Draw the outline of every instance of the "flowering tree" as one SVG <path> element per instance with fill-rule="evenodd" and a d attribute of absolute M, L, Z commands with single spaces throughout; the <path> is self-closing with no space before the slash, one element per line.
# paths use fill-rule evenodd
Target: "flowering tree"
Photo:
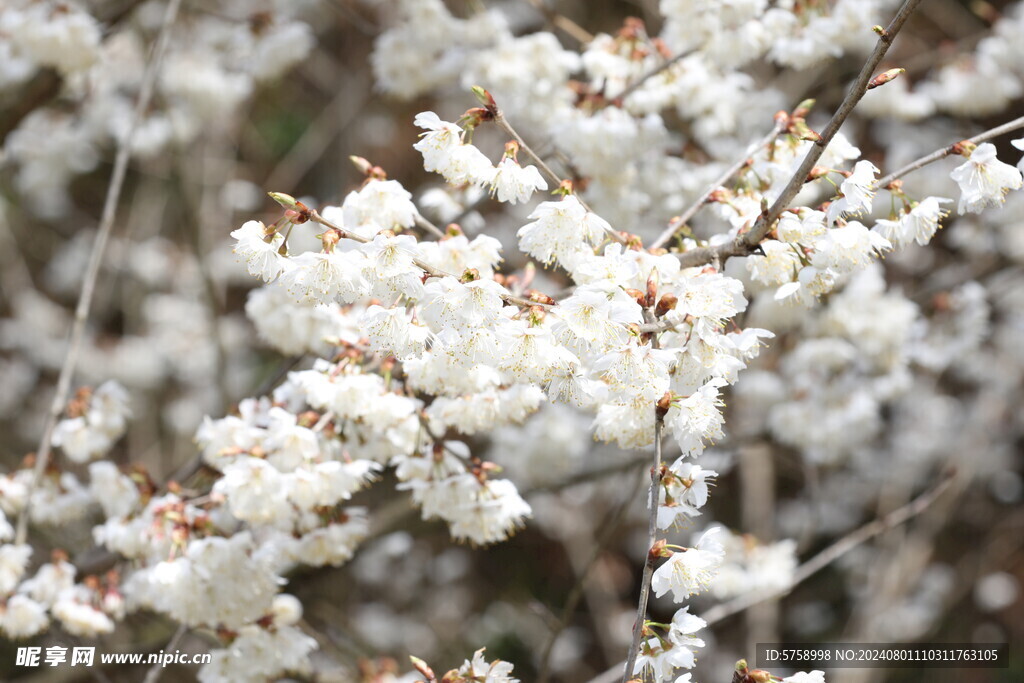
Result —
<path fill-rule="evenodd" d="M 917 61 L 902 38 L 924 42 L 935 28 L 915 20 L 922 1 L 702 3 L 662 0 L 652 21 L 618 17 L 620 30 L 594 35 L 541 1 L 485 9 L 425 0 L 368 3 L 250 3 L 220 0 L 212 10 L 169 2 L 68 4 L 17 0 L 0 9 L 0 86 L 12 105 L 4 118 L 3 293 L 0 409 L 12 421 L 11 460 L 24 437 L 39 445 L 0 479 L 0 633 L 12 640 L 143 644 L 143 618 L 160 625 L 158 647 L 212 652 L 196 674 L 201 682 L 279 679 L 458 682 L 526 679 L 688 681 L 696 665 L 705 680 L 822 682 L 822 673 L 763 672 L 734 661 L 780 633 L 779 598 L 839 560 L 852 604 L 798 603 L 786 615 L 803 638 L 824 634 L 842 614 L 857 639 L 914 641 L 935 629 L 959 585 L 974 586 L 979 609 L 996 612 L 1014 603 L 1017 580 L 995 561 L 961 574 L 934 556 L 949 525 L 986 522 L 1023 495 L 1012 448 L 1020 435 L 1021 325 L 1021 166 L 1004 163 L 1024 119 L 1011 117 L 1022 91 L 1021 8 L 981 18 L 983 35 L 952 56 Z M 373 34 L 369 64 L 389 109 L 345 112 L 353 94 L 343 87 L 257 183 L 240 171 L 261 97 L 323 75 L 336 30 Z M 469 579 L 476 555 L 550 579 L 568 566 L 571 579 L 554 602 L 477 599 Z M 61 234 L 37 264 L 19 222 L 68 224 L 83 184 L 109 151 L 114 159 L 93 235 Z M 316 157 L 348 122 L 364 121 L 344 152 L 360 177 L 338 203 L 317 199 Z M 499 562 L 493 552 L 522 529 L 561 548 L 561 562 L 525 542 Z M 746 642 L 710 627 L 743 612 Z M 39 406 L 31 387 L 53 373 L 56 383 Z M 954 501 L 974 501 L 975 518 L 957 519 Z M 489 648 L 510 632 L 524 647 Z M 593 623 L 588 630 L 576 619 L 583 599 Z M 461 647 L 445 675 L 431 669 Z M 431 96 L 436 111 L 405 110 Z M 351 621 L 334 612 L 341 603 L 358 610 Z M 177 224 L 167 238 L 145 225 Z M 444 542 L 422 530 L 444 528 Z"/>

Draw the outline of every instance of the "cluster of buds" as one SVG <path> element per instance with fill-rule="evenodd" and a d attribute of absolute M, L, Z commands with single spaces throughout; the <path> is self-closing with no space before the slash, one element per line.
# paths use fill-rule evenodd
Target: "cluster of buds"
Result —
<path fill-rule="evenodd" d="M 801 140 L 817 141 L 821 140 L 820 134 L 810 128 L 805 120 L 816 102 L 813 98 L 802 101 L 789 115 L 783 111 L 778 112 L 775 117 L 777 123 L 783 131 Z"/>
<path fill-rule="evenodd" d="M 170 526 L 169 536 L 171 544 L 168 561 L 174 560 L 178 553 L 186 550 L 191 540 L 196 537 L 204 537 L 214 534 L 214 525 L 208 516 L 204 514 L 199 514 L 190 519 L 186 507 L 186 501 L 178 501 L 161 505 L 153 509 L 152 534 L 156 537 L 162 537 L 166 532 L 165 527 Z"/>
<path fill-rule="evenodd" d="M 353 155 L 348 158 L 365 177 L 364 184 L 373 180 L 387 180 L 387 175 L 383 168 L 373 164 L 363 157 Z"/>
<path fill-rule="evenodd" d="M 82 584 L 91 591 L 92 606 L 104 613 L 121 617 L 125 612 L 125 599 L 120 590 L 120 574 L 118 570 L 112 569 L 102 578 L 96 575 L 88 575 L 83 578 Z M 62 559 L 67 561 L 66 554 Z M 55 555 L 54 563 L 58 561 Z"/>

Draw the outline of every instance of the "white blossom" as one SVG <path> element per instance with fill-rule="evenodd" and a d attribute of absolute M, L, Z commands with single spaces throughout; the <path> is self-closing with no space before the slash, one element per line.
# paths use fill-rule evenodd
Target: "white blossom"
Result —
<path fill-rule="evenodd" d="M 590 250 L 611 228 L 605 221 L 595 214 L 587 211 L 575 196 L 569 194 L 560 201 L 543 202 L 530 214 L 529 219 L 535 221 L 522 227 L 518 232 L 520 248 L 546 265 L 557 261 L 568 267 L 585 251 Z"/>
<path fill-rule="evenodd" d="M 468 680 L 475 681 L 482 681 L 486 683 L 518 683 L 518 679 L 512 677 L 513 664 L 499 660 L 488 662 L 484 656 L 484 648 L 475 652 L 472 660 L 466 660 L 458 670 L 458 675 Z"/>
<path fill-rule="evenodd" d="M 490 182 L 490 190 L 499 202 L 508 202 L 512 204 L 522 203 L 528 201 L 534 192 L 547 190 L 548 186 L 535 166 L 521 167 L 516 160 L 509 156 L 505 156 L 499 163 Z"/>
<path fill-rule="evenodd" d="M 724 552 L 722 547 L 714 537 L 719 531 L 718 527 L 713 527 L 705 532 L 698 541 L 695 547 L 673 553 L 668 560 L 656 569 L 651 580 L 651 587 L 658 598 L 671 590 L 675 602 L 682 602 L 690 596 L 707 590 L 723 559 Z"/>
<path fill-rule="evenodd" d="M 840 197 L 828 206 L 827 215 L 829 222 L 833 222 L 843 216 L 858 216 L 870 211 L 875 193 L 875 180 L 879 170 L 873 163 L 863 160 L 856 163 L 853 170 L 848 177 L 844 179 L 840 186 Z"/>
<path fill-rule="evenodd" d="M 32 553 L 32 547 L 26 544 L 19 545 L 9 544 L 2 544 L 0 548 L 0 594 L 8 594 L 17 587 L 25 572 Z"/>
<path fill-rule="evenodd" d="M 997 207 L 1003 204 L 1008 191 L 1020 189 L 1022 184 L 1022 172 L 1011 166 L 996 159 L 996 147 L 990 143 L 982 143 L 974 149 L 967 161 L 952 171 L 950 177 L 958 183 L 961 193 L 958 210 L 961 214 L 966 212 L 977 213 L 989 207 Z"/>
<path fill-rule="evenodd" d="M 80 602 L 70 597 L 65 599 L 58 599 L 52 608 L 53 618 L 60 622 L 62 628 L 72 635 L 87 638 L 94 638 L 102 634 L 113 633 L 115 626 L 114 622 L 107 614 L 91 605 Z"/>
<path fill-rule="evenodd" d="M 45 629 L 49 624 L 49 620 L 45 606 L 24 595 L 17 594 L 9 597 L 4 607 L 0 609 L 0 630 L 9 638 L 14 640 L 32 637 Z"/>
<path fill-rule="evenodd" d="M 268 231 L 261 221 L 248 221 L 230 234 L 236 241 L 233 251 L 245 260 L 249 274 L 270 283 L 289 267 L 288 259 L 280 253 L 284 242 L 284 235 L 274 230 Z"/>
<path fill-rule="evenodd" d="M 902 247 L 913 242 L 925 246 L 935 234 L 940 226 L 940 221 L 947 216 L 947 212 L 940 205 L 952 202 L 950 198 L 928 197 L 923 200 L 914 204 L 910 210 L 899 215 L 896 220 L 882 219 L 878 220 L 873 230 L 877 232 L 890 242 L 896 248 Z"/>

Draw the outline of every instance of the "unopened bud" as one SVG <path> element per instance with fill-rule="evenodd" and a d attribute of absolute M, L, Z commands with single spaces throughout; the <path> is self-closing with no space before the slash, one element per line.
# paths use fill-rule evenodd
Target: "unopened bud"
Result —
<path fill-rule="evenodd" d="M 670 311 L 675 309 L 679 299 L 674 295 L 669 293 L 662 296 L 658 302 L 655 311 L 656 316 L 661 317 L 668 313 Z"/>
<path fill-rule="evenodd" d="M 880 25 L 875 25 L 871 28 L 873 32 L 882 37 L 888 37 L 888 32 Z"/>
<path fill-rule="evenodd" d="M 445 237 L 455 237 L 462 236 L 464 233 L 460 225 L 456 223 L 449 223 L 445 229 Z"/>
<path fill-rule="evenodd" d="M 333 252 L 335 245 L 341 240 L 341 235 L 339 231 L 334 229 L 327 229 L 320 237 L 323 249 L 327 253 Z"/>
<path fill-rule="evenodd" d="M 718 188 L 709 193 L 706 202 L 709 203 L 727 203 L 731 198 L 731 193 L 726 188 Z"/>
<path fill-rule="evenodd" d="M 315 426 L 320 418 L 320 414 L 312 410 L 304 412 L 297 416 L 297 425 L 308 428 Z"/>
<path fill-rule="evenodd" d="M 805 118 L 814 106 L 816 102 L 816 100 L 812 98 L 808 98 L 799 103 L 792 113 L 793 117 Z"/>
<path fill-rule="evenodd" d="M 954 144 L 950 148 L 951 154 L 961 155 L 969 158 L 973 152 L 978 146 L 968 140 L 964 140 Z"/>
<path fill-rule="evenodd" d="M 790 133 L 803 140 L 816 141 L 821 140 L 820 134 L 810 128 L 804 119 L 799 117 L 792 117 L 790 127 Z"/>
<path fill-rule="evenodd" d="M 472 130 L 483 122 L 490 121 L 494 118 L 492 112 L 485 108 L 479 107 L 467 110 L 458 121 L 468 130 Z"/>
<path fill-rule="evenodd" d="M 529 310 L 529 321 L 531 326 L 534 327 L 540 326 L 547 315 L 545 309 L 539 306 L 532 306 Z"/>
<path fill-rule="evenodd" d="M 368 175 L 373 167 L 373 165 L 368 160 L 360 156 L 350 155 L 349 159 L 361 174 Z"/>
<path fill-rule="evenodd" d="M 417 657 L 409 655 L 410 660 L 414 668 L 421 674 L 426 677 L 427 681 L 432 681 L 436 678 L 434 673 L 430 666 L 423 660 Z"/>
<path fill-rule="evenodd" d="M 649 553 L 651 558 L 658 559 L 656 558 L 670 557 L 673 553 L 665 547 L 668 542 L 664 539 L 657 539 L 650 549 Z"/>
<path fill-rule="evenodd" d="M 644 306 L 647 307 L 653 306 L 656 300 L 657 295 L 658 283 L 657 271 L 655 268 L 652 272 L 647 281 L 646 294 Z"/>
<path fill-rule="evenodd" d="M 478 270 L 474 268 L 467 268 L 463 273 L 460 279 L 460 282 L 465 283 L 472 282 L 480 279 L 480 275 Z"/>
<path fill-rule="evenodd" d="M 487 90 L 480 86 L 474 85 L 471 90 L 481 105 L 491 110 L 497 107 L 494 98 Z"/>
<path fill-rule="evenodd" d="M 895 69 L 890 69 L 872 78 L 867 87 L 868 90 L 878 87 L 893 80 L 901 74 L 906 72 L 904 68 L 893 68 Z"/>
<path fill-rule="evenodd" d="M 822 166 L 814 166 L 808 174 L 806 181 L 807 182 L 813 181 L 826 175 L 831 171 L 827 168 Z"/>
<path fill-rule="evenodd" d="M 668 411 L 671 406 L 673 395 L 671 392 L 666 392 L 658 401 L 656 405 L 656 413 L 659 417 L 663 417 Z"/>
<path fill-rule="evenodd" d="M 296 208 L 289 208 L 284 213 L 284 217 L 293 224 L 301 224 L 307 222 L 310 217 L 310 211 L 300 202 L 296 202 Z"/>
<path fill-rule="evenodd" d="M 537 290 L 530 290 L 527 294 L 527 298 L 531 301 L 541 304 L 550 305 L 554 305 L 555 302 L 553 298 Z"/>
<path fill-rule="evenodd" d="M 520 148 L 519 144 L 515 141 L 508 141 L 505 145 L 504 152 L 504 156 L 517 160 L 517 156 Z"/>
<path fill-rule="evenodd" d="M 633 288 L 629 288 L 624 291 L 633 298 L 642 307 L 647 306 L 645 301 L 646 297 L 645 293 Z"/>
<path fill-rule="evenodd" d="M 285 193 L 273 192 L 268 192 L 268 196 L 284 208 L 295 208 L 299 204 L 295 198 Z"/>

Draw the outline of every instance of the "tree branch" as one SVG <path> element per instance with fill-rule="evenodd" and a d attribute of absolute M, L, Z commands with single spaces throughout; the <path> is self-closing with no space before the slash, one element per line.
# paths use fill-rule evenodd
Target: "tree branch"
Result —
<path fill-rule="evenodd" d="M 519 146 L 537 165 L 541 170 L 554 184 L 556 190 L 565 180 L 557 175 L 531 147 L 525 142 L 521 136 L 509 123 L 505 117 L 503 111 L 493 101 L 488 92 L 487 95 L 491 100 L 487 107 L 493 115 L 494 122 L 505 132 L 512 137 Z M 606 233 L 613 240 L 619 243 L 625 243 L 625 239 L 617 231 L 610 230 Z M 573 194 L 587 212 L 595 213 L 580 195 L 574 191 Z"/>
<path fill-rule="evenodd" d="M 422 229 L 440 239 L 444 238 L 446 236 L 444 231 L 443 231 L 437 226 L 417 212 L 414 216 L 415 224 Z"/>
<path fill-rule="evenodd" d="M 496 106 L 494 108 L 494 122 L 518 144 L 520 149 L 526 153 L 548 178 L 554 184 L 554 188 L 557 189 L 564 179 L 554 172 L 546 163 L 525 141 L 522 137 L 509 123 L 501 109 Z"/>
<path fill-rule="evenodd" d="M 654 567 L 654 559 L 651 552 L 656 541 L 657 527 L 657 518 L 660 496 L 660 486 L 662 479 L 662 453 L 663 415 L 659 406 L 655 404 L 654 451 L 654 459 L 650 474 L 651 480 L 649 492 L 648 540 L 637 611 L 637 615 L 634 624 L 631 644 L 622 676 L 622 683 L 626 683 L 630 680 L 643 635 Z M 658 347 L 658 337 L 653 336 L 651 342 L 653 349 Z M 653 311 L 645 310 L 645 316 L 649 321 L 653 319 Z"/>
<path fill-rule="evenodd" d="M 950 470 L 944 474 L 941 480 L 932 488 L 905 505 L 856 529 L 823 550 L 797 568 L 790 583 L 784 587 L 765 593 L 750 593 L 736 597 L 728 602 L 717 605 L 701 616 L 709 626 L 759 603 L 786 595 L 795 587 L 857 547 L 883 533 L 903 524 L 924 512 L 950 487 L 956 476 L 955 470 Z"/>
<path fill-rule="evenodd" d="M 750 155 L 758 149 L 773 142 L 784 128 L 784 121 L 778 120 L 769 134 L 747 149 L 744 157 L 731 166 L 705 190 L 705 192 L 678 217 L 671 221 L 670 225 L 658 237 L 651 245 L 650 249 L 657 249 L 668 243 L 678 230 L 689 222 L 707 202 L 712 193 L 727 182 L 750 162 Z"/>
<path fill-rule="evenodd" d="M 956 477 L 955 469 L 946 472 L 941 480 L 932 488 L 902 507 L 855 530 L 826 548 L 797 568 L 791 582 L 785 587 L 766 593 L 752 593 L 740 596 L 710 609 L 701 616 L 709 626 L 762 602 L 784 596 L 798 585 L 860 545 L 885 532 L 905 523 L 927 510 L 951 485 Z M 612 666 L 587 683 L 612 683 L 618 679 L 623 666 L 628 665 L 625 661 Z"/>
<path fill-rule="evenodd" d="M 881 178 L 876 182 L 876 187 L 885 188 L 891 183 L 909 173 L 955 153 L 957 145 L 952 145 L 935 151 L 910 163 L 896 171 Z M 1007 133 L 1024 128 L 1024 117 L 1021 117 L 986 131 L 966 140 L 966 142 L 977 144 L 993 139 Z"/>
<path fill-rule="evenodd" d="M 583 595 L 584 585 L 591 571 L 615 533 L 621 526 L 630 504 L 642 485 L 642 478 L 638 477 L 636 484 L 617 506 L 606 515 L 597 528 L 601 530 L 595 541 L 589 557 L 579 572 L 576 580 L 567 595 L 561 615 L 544 648 L 538 669 L 537 683 L 546 683 L 550 678 L 550 671 L 551 656 L 561 634 L 569 624 L 573 614 Z"/>
<path fill-rule="evenodd" d="M 170 0 L 164 14 L 161 29 L 144 74 L 128 131 L 118 144 L 112 175 L 108 188 L 95 241 L 93 245 L 70 333 L 68 347 L 37 451 L 25 506 L 18 517 L 15 544 L 25 543 L 33 493 L 49 464 L 54 429 L 65 406 L 85 335 L 85 329 L 106 247 L 112 232 L 114 220 L 126 173 L 135 132 L 149 104 L 161 61 L 168 45 L 171 27 L 174 22 L 182 0 Z"/>
<path fill-rule="evenodd" d="M 166 665 L 157 661 L 148 671 L 142 683 L 157 683 L 164 672 Z M 178 644 L 187 632 L 188 628 L 185 624 L 181 624 L 163 649 L 168 653 L 176 649 Z"/>
<path fill-rule="evenodd" d="M 548 7 L 543 0 L 527 0 L 529 4 L 539 11 L 554 27 L 558 28 L 574 39 L 582 45 L 588 44 L 594 39 L 594 35 L 572 20 Z"/>
<path fill-rule="evenodd" d="M 654 460 L 651 471 L 651 483 L 649 491 L 649 506 L 648 541 L 636 618 L 633 628 L 632 641 L 623 672 L 622 683 L 626 683 L 632 678 L 632 672 L 642 639 L 646 617 L 654 566 L 654 561 L 650 552 L 656 540 L 657 526 L 657 515 L 659 499 L 659 490 L 662 477 L 661 468 L 663 420 L 659 414 L 655 422 L 655 437 Z"/>
<path fill-rule="evenodd" d="M 874 72 L 908 18 L 922 0 L 906 0 L 887 28 L 882 31 L 874 49 L 861 70 L 852 88 L 808 152 L 801 164 L 770 208 L 758 218 L 753 227 L 746 233 L 737 237 L 734 241 L 715 247 L 706 247 L 683 252 L 679 256 L 684 268 L 711 262 L 717 257 L 720 262 L 731 256 L 750 254 L 770 231 L 781 214 L 789 205 L 802 188 L 809 173 L 868 88 Z"/>

